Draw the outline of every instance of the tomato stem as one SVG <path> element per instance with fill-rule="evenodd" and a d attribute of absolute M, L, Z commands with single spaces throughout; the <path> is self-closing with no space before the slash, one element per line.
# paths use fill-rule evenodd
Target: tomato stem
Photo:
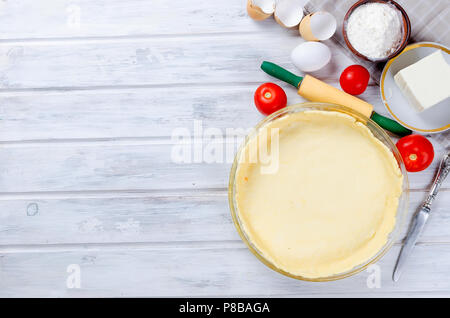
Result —
<path fill-rule="evenodd" d="M 417 155 L 415 154 L 410 154 L 409 157 L 409 159 L 413 161 L 417 160 Z"/>

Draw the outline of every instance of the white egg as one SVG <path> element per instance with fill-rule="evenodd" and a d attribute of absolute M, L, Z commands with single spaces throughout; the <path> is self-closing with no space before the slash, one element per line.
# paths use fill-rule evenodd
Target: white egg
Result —
<path fill-rule="evenodd" d="M 316 71 L 322 68 L 330 62 L 331 56 L 331 52 L 329 48 L 324 44 L 319 42 L 308 41 L 310 42 L 305 42 L 299 45 L 292 51 L 291 56 L 292 61 L 297 68 L 304 72 L 311 72 Z"/>

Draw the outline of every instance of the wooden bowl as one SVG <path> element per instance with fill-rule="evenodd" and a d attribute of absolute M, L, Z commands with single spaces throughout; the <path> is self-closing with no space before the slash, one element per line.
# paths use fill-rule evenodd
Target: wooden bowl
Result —
<path fill-rule="evenodd" d="M 395 1 L 369 0 L 360 0 L 353 4 L 347 12 L 344 18 L 343 23 L 342 30 L 344 39 L 348 47 L 352 53 L 361 58 L 368 61 L 377 62 L 381 62 L 386 61 L 394 57 L 400 53 L 404 49 L 408 43 L 411 33 L 411 24 L 408 16 L 404 9 Z M 395 6 L 397 10 L 401 13 L 403 22 L 403 35 L 401 43 L 395 51 L 389 55 L 383 58 L 376 59 L 370 58 L 364 55 L 355 49 L 351 44 L 348 38 L 346 30 L 347 22 L 350 16 L 356 8 L 367 3 L 378 3 L 389 4 Z"/>

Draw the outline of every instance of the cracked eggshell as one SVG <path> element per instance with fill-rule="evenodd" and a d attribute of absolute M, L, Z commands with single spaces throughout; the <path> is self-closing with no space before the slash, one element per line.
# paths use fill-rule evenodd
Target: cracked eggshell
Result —
<path fill-rule="evenodd" d="M 331 56 L 331 52 L 329 48 L 324 44 L 320 42 L 314 42 L 310 41 L 299 44 L 292 52 L 291 55 L 291 59 L 295 66 L 299 69 L 304 72 L 311 72 L 316 71 L 322 68 L 330 62 Z"/>
<path fill-rule="evenodd" d="M 337 25 L 335 17 L 331 14 L 327 12 L 315 12 L 304 17 L 299 26 L 299 31 L 301 35 L 305 40 L 310 41 L 322 41 L 331 38 L 334 34 L 336 30 Z"/>
<path fill-rule="evenodd" d="M 303 6 L 305 1 L 299 0 L 278 0 L 275 7 L 274 17 L 278 24 L 286 28 L 290 28 L 294 27 L 298 25 L 302 19 L 304 15 L 303 10 Z"/>
<path fill-rule="evenodd" d="M 276 0 L 248 0 L 247 3 L 247 12 L 249 16 L 253 19 L 258 21 L 267 19 L 269 17 L 274 14 L 275 4 Z"/>

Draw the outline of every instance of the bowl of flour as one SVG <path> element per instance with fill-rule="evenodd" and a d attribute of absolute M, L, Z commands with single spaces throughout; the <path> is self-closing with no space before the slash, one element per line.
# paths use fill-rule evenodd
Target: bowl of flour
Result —
<path fill-rule="evenodd" d="M 376 62 L 381 62 L 392 58 L 402 51 L 408 43 L 411 29 L 409 18 L 404 10 L 400 5 L 393 1 L 362 0 L 355 3 L 349 10 L 344 18 L 343 29 L 343 34 L 346 44 L 353 53 L 363 59 Z"/>

